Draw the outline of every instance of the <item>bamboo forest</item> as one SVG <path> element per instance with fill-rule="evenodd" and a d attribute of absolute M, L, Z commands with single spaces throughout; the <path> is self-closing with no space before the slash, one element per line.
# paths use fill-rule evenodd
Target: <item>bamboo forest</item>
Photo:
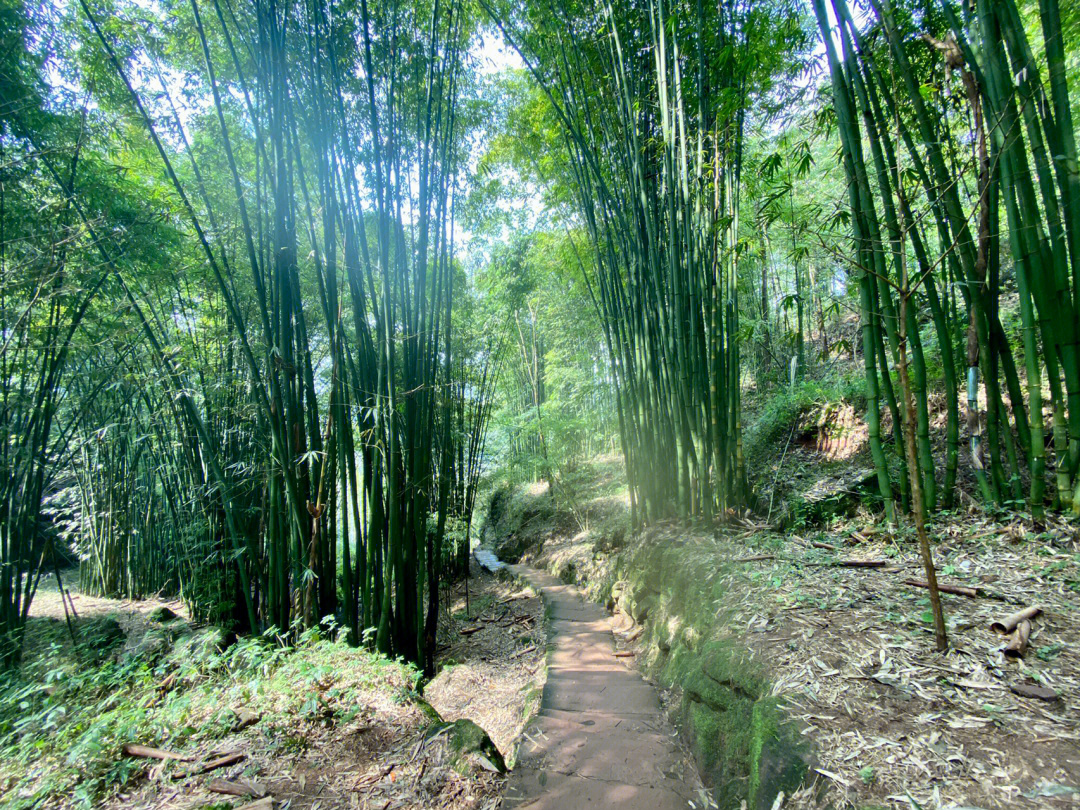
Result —
<path fill-rule="evenodd" d="M 213 810 L 806 808 L 916 810 L 1074 807 L 1080 798 L 1080 164 L 1080 3 L 1052 0 L 0 0 L 0 807 Z"/>

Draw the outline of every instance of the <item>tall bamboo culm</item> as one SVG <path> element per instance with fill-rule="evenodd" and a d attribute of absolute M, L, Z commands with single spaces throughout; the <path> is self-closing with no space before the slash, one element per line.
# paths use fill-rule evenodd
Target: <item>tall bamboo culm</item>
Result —
<path fill-rule="evenodd" d="M 223 520 L 214 520 L 218 537 L 228 545 L 226 578 L 236 577 L 237 620 L 243 629 L 310 627 L 335 614 L 352 638 L 432 668 L 447 497 L 443 497 L 460 436 L 449 428 L 455 410 L 450 326 L 454 261 L 452 230 L 455 180 L 464 147 L 456 110 L 473 22 L 465 4 L 438 0 L 433 5 L 361 2 L 354 15 L 338 15 L 332 3 L 262 2 L 240 9 L 212 0 L 189 0 L 206 97 L 216 118 L 232 196 L 224 201 L 207 193 L 207 174 L 162 81 L 158 99 L 151 100 L 131 82 L 113 41 L 86 2 L 80 7 L 130 96 L 132 114 L 149 135 L 211 279 L 228 331 L 220 340 L 242 382 L 242 402 L 217 410 L 212 397 L 191 397 L 193 369 L 181 367 L 171 346 L 181 341 L 168 318 L 157 318 L 132 295 L 168 395 L 180 404 L 174 429 L 194 444 L 183 460 L 214 494 Z M 236 446 L 237 431 L 253 436 L 254 445 Z M 167 486 L 159 475 L 154 497 L 163 497 Z"/>
<path fill-rule="evenodd" d="M 593 295 L 602 319 L 617 395 L 617 411 L 635 524 L 671 516 L 715 516 L 750 504 L 742 447 L 739 279 L 739 209 L 747 105 L 764 80 L 754 56 L 765 50 L 761 37 L 782 35 L 783 26 L 754 24 L 775 9 L 734 2 L 714 4 L 652 0 L 646 3 L 599 2 L 582 7 L 533 3 L 519 9 L 484 3 L 547 94 L 565 138 L 567 165 L 580 215 L 597 257 Z"/>

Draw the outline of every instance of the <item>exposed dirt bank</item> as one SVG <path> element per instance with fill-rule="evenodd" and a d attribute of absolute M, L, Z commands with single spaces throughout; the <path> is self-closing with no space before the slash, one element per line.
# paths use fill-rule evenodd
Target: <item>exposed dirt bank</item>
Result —
<path fill-rule="evenodd" d="M 440 648 L 440 671 L 424 691 L 424 696 L 446 720 L 471 719 L 486 730 L 504 757 L 511 762 L 523 728 L 536 711 L 544 684 L 546 640 L 543 603 L 534 591 L 484 571 L 474 564 L 467 610 L 464 585 L 457 586 L 452 595 L 452 619 L 442 625 L 441 636 L 447 645 Z"/>

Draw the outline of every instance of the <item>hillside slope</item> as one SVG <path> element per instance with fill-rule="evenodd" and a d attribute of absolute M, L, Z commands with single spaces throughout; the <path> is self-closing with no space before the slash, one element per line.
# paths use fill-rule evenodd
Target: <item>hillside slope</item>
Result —
<path fill-rule="evenodd" d="M 921 806 L 1034 807 L 1068 806 L 1080 793 L 1080 726 L 1075 705 L 1080 684 L 1080 546 L 1073 528 L 1061 522 L 1035 534 L 1018 522 L 1002 525 L 975 511 L 937 518 L 932 528 L 942 581 L 976 594 L 944 596 L 952 647 L 944 656 L 934 651 L 926 591 L 907 583 L 923 577 L 914 539 L 905 528 L 893 532 L 863 515 L 853 520 L 834 516 L 812 531 L 777 533 L 761 523 L 736 518 L 718 530 L 670 522 L 633 534 L 617 491 L 616 460 L 605 459 L 574 509 L 565 509 L 544 485 L 504 492 L 491 501 L 485 540 L 582 587 L 617 615 L 644 671 L 671 692 L 670 708 L 717 793 L 720 806 L 770 807 L 783 789 L 786 807 L 907 806 L 909 796 Z M 991 623 L 1032 604 L 1041 607 L 1024 657 L 1009 657 Z"/>

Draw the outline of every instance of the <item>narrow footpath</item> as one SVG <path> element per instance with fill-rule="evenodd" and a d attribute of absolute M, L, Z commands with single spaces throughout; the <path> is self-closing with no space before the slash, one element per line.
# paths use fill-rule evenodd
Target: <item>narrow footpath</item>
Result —
<path fill-rule="evenodd" d="M 548 672 L 539 713 L 524 730 L 516 766 L 511 773 L 504 802 L 512 810 L 567 810 L 613 808 L 624 810 L 675 810 L 703 806 L 700 780 L 676 740 L 676 732 L 664 716 L 656 690 L 615 655 L 610 616 L 600 606 L 584 600 L 578 589 L 546 573 L 523 566 L 507 567 L 542 594 L 550 618 Z"/>

